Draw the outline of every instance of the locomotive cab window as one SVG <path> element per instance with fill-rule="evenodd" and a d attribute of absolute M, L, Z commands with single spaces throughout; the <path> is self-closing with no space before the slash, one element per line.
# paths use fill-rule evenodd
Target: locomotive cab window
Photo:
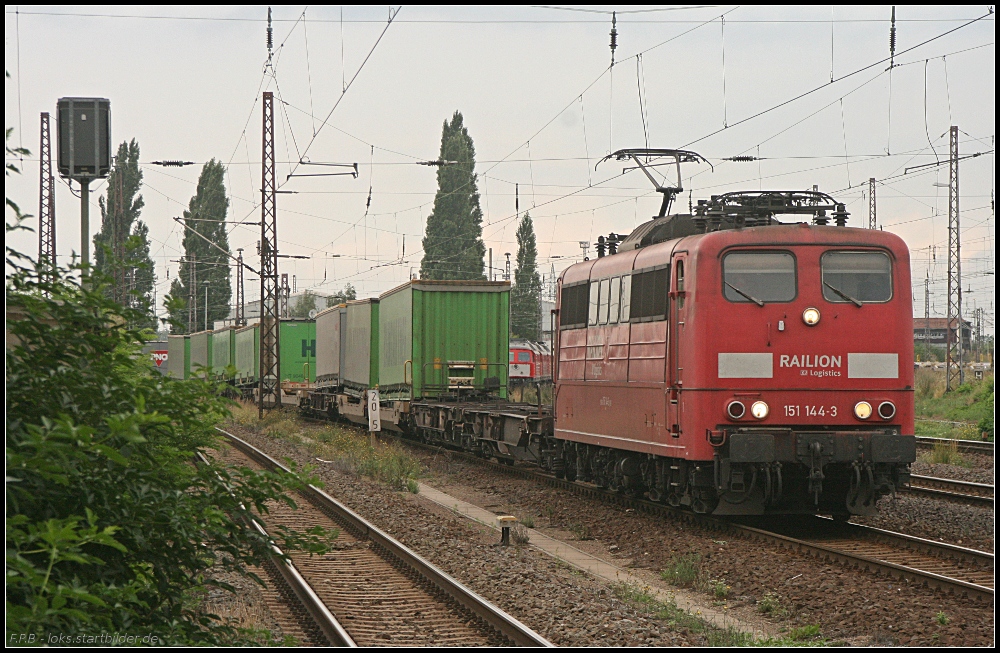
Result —
<path fill-rule="evenodd" d="M 517 359 L 518 363 L 531 363 L 531 356 L 530 352 L 517 352 Z"/>
<path fill-rule="evenodd" d="M 759 305 L 774 302 L 788 302 L 793 300 L 797 293 L 797 283 L 795 258 L 788 252 L 739 251 L 726 254 L 722 260 L 723 274 L 723 292 L 727 300 L 736 303 L 755 303 Z"/>
<path fill-rule="evenodd" d="M 830 251 L 823 254 L 821 261 L 821 267 L 824 298 L 829 302 L 842 303 L 878 303 L 890 301 L 892 295 L 891 260 L 884 252 Z"/>

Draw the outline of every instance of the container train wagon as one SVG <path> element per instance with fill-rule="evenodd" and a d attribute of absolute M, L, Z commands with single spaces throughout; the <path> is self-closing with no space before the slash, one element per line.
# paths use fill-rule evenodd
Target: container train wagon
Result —
<path fill-rule="evenodd" d="M 257 387 L 260 349 L 260 334 L 259 323 L 244 327 L 227 327 L 214 331 L 204 331 L 188 335 L 168 336 L 168 374 L 174 378 L 190 378 L 204 376 L 228 382 L 246 396 L 251 396 Z M 316 380 L 316 329 L 314 321 L 303 319 L 286 319 L 279 322 L 279 346 L 281 385 L 286 395 L 294 396 L 296 392 L 312 387 Z"/>
<path fill-rule="evenodd" d="M 367 389 L 378 386 L 382 403 L 381 418 L 385 428 L 404 432 L 411 417 L 422 414 L 421 422 L 429 425 L 427 401 L 448 402 L 450 406 L 472 399 L 487 398 L 495 403 L 506 399 L 510 284 L 504 281 L 410 281 L 375 298 L 355 301 L 325 310 L 317 315 L 317 386 L 301 403 L 302 411 L 313 416 L 341 417 L 359 424 L 368 423 L 366 395 Z"/>
<path fill-rule="evenodd" d="M 172 378 L 181 379 L 187 379 L 190 368 L 190 336 L 182 335 L 170 335 L 168 338 L 168 357 L 167 361 L 168 369 L 167 375 Z"/>
<path fill-rule="evenodd" d="M 905 242 L 891 233 L 846 227 L 846 210 L 818 191 L 731 193 L 700 202 L 694 214 L 659 215 L 624 238 L 601 239 L 598 258 L 567 267 L 558 281 L 553 408 L 506 402 L 505 366 L 490 367 L 507 346 L 507 289 L 496 288 L 500 299 L 487 310 L 464 305 L 441 311 L 440 298 L 492 292 L 490 284 L 413 281 L 382 296 L 379 324 L 382 425 L 410 436 L 458 447 L 509 462 L 526 459 L 562 476 L 708 514 L 874 514 L 877 500 L 905 484 L 915 457 L 912 328 L 909 255 Z M 342 408 L 357 392 L 337 370 L 325 370 L 326 385 L 305 397 L 300 405 L 305 413 L 364 422 L 364 401 L 351 414 Z M 338 349 L 340 370 L 350 368 L 353 351 L 323 326 L 316 337 Z M 449 349 L 451 334 L 471 343 L 498 343 L 499 352 L 481 356 L 482 344 L 462 353 Z M 810 215 L 812 223 L 780 224 L 776 215 Z"/>

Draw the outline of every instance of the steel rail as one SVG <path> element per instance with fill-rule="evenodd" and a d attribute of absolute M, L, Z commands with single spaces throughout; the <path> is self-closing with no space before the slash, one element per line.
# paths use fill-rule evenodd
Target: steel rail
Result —
<path fill-rule="evenodd" d="M 979 600 L 993 601 L 995 588 L 945 575 L 849 551 L 817 541 L 811 541 L 707 515 L 702 515 L 646 500 L 627 496 L 575 481 L 569 481 L 536 471 L 492 462 L 467 453 L 402 438 L 394 435 L 400 442 L 433 451 L 447 453 L 506 474 L 540 481 L 549 485 L 616 505 L 635 509 L 652 514 L 664 515 L 714 530 L 734 532 L 819 558 L 878 573 Z M 895 547 L 931 555 L 937 558 L 988 568 L 991 578 L 994 566 L 994 554 L 855 524 L 835 524 L 846 529 L 855 537 L 882 541 Z M 825 524 L 834 524 L 833 519 L 819 518 Z"/>
<path fill-rule="evenodd" d="M 982 505 L 993 507 L 995 503 L 993 485 L 918 475 L 911 475 L 909 485 L 902 490 L 915 494 L 919 494 L 956 501 L 973 505 Z"/>
<path fill-rule="evenodd" d="M 984 454 L 992 456 L 995 450 L 993 442 L 972 440 L 954 440 L 945 438 L 941 438 L 922 436 L 915 436 L 916 444 L 921 447 L 930 448 L 939 443 L 955 443 L 957 451 L 965 453 L 975 453 Z"/>
<path fill-rule="evenodd" d="M 269 547 L 269 557 L 271 565 L 292 595 L 294 595 L 331 646 L 344 647 L 357 647 L 356 643 L 300 573 L 290 558 L 283 553 L 257 520 L 247 517 L 248 521 L 259 533 L 272 542 Z M 209 462 L 200 452 L 197 456 L 203 464 Z"/>
<path fill-rule="evenodd" d="M 481 597 L 368 521 L 320 489 L 310 484 L 299 491 L 323 512 L 345 524 L 362 538 L 368 539 L 376 546 L 396 559 L 400 564 L 412 570 L 456 603 L 469 611 L 517 646 L 552 647 L 551 643 L 513 617 Z M 240 438 L 221 429 L 216 429 L 237 449 L 258 463 L 269 469 L 290 472 L 287 468 L 262 451 Z"/>

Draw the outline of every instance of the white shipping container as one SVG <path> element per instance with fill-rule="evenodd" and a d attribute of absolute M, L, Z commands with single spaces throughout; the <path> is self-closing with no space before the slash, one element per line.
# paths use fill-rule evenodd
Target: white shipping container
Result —
<path fill-rule="evenodd" d="M 201 367 L 209 367 L 211 361 L 209 348 L 210 344 L 209 339 L 212 331 L 202 331 L 190 335 L 190 372 L 193 374 L 195 370 Z"/>
<path fill-rule="evenodd" d="M 346 329 L 344 328 L 346 319 L 346 307 L 341 305 L 324 310 L 316 315 L 316 381 L 317 387 L 327 387 L 340 385 L 341 380 L 341 361 L 343 348 L 346 343 Z"/>
<path fill-rule="evenodd" d="M 373 304 L 377 305 L 378 300 L 365 299 L 351 302 L 347 304 L 346 315 L 346 334 L 345 359 L 341 365 L 342 379 L 343 383 L 355 390 L 366 391 L 370 386 L 371 356 L 371 333 Z"/>
<path fill-rule="evenodd" d="M 181 379 L 185 378 L 185 336 L 181 335 L 170 335 L 168 338 L 168 357 L 167 361 L 168 369 L 168 375 L 173 378 Z"/>

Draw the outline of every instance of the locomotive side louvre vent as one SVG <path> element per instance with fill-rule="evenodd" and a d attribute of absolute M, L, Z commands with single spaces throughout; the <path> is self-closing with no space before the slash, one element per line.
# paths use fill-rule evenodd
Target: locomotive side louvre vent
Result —
<path fill-rule="evenodd" d="M 670 268 L 666 265 L 646 270 L 633 272 L 631 280 L 631 321 L 652 321 L 665 319 L 667 308 L 667 299 L 670 283 Z"/>
<path fill-rule="evenodd" d="M 586 326 L 588 315 L 589 305 L 590 285 L 587 281 L 562 288 L 560 319 L 560 327 L 565 328 L 570 328 Z"/>

